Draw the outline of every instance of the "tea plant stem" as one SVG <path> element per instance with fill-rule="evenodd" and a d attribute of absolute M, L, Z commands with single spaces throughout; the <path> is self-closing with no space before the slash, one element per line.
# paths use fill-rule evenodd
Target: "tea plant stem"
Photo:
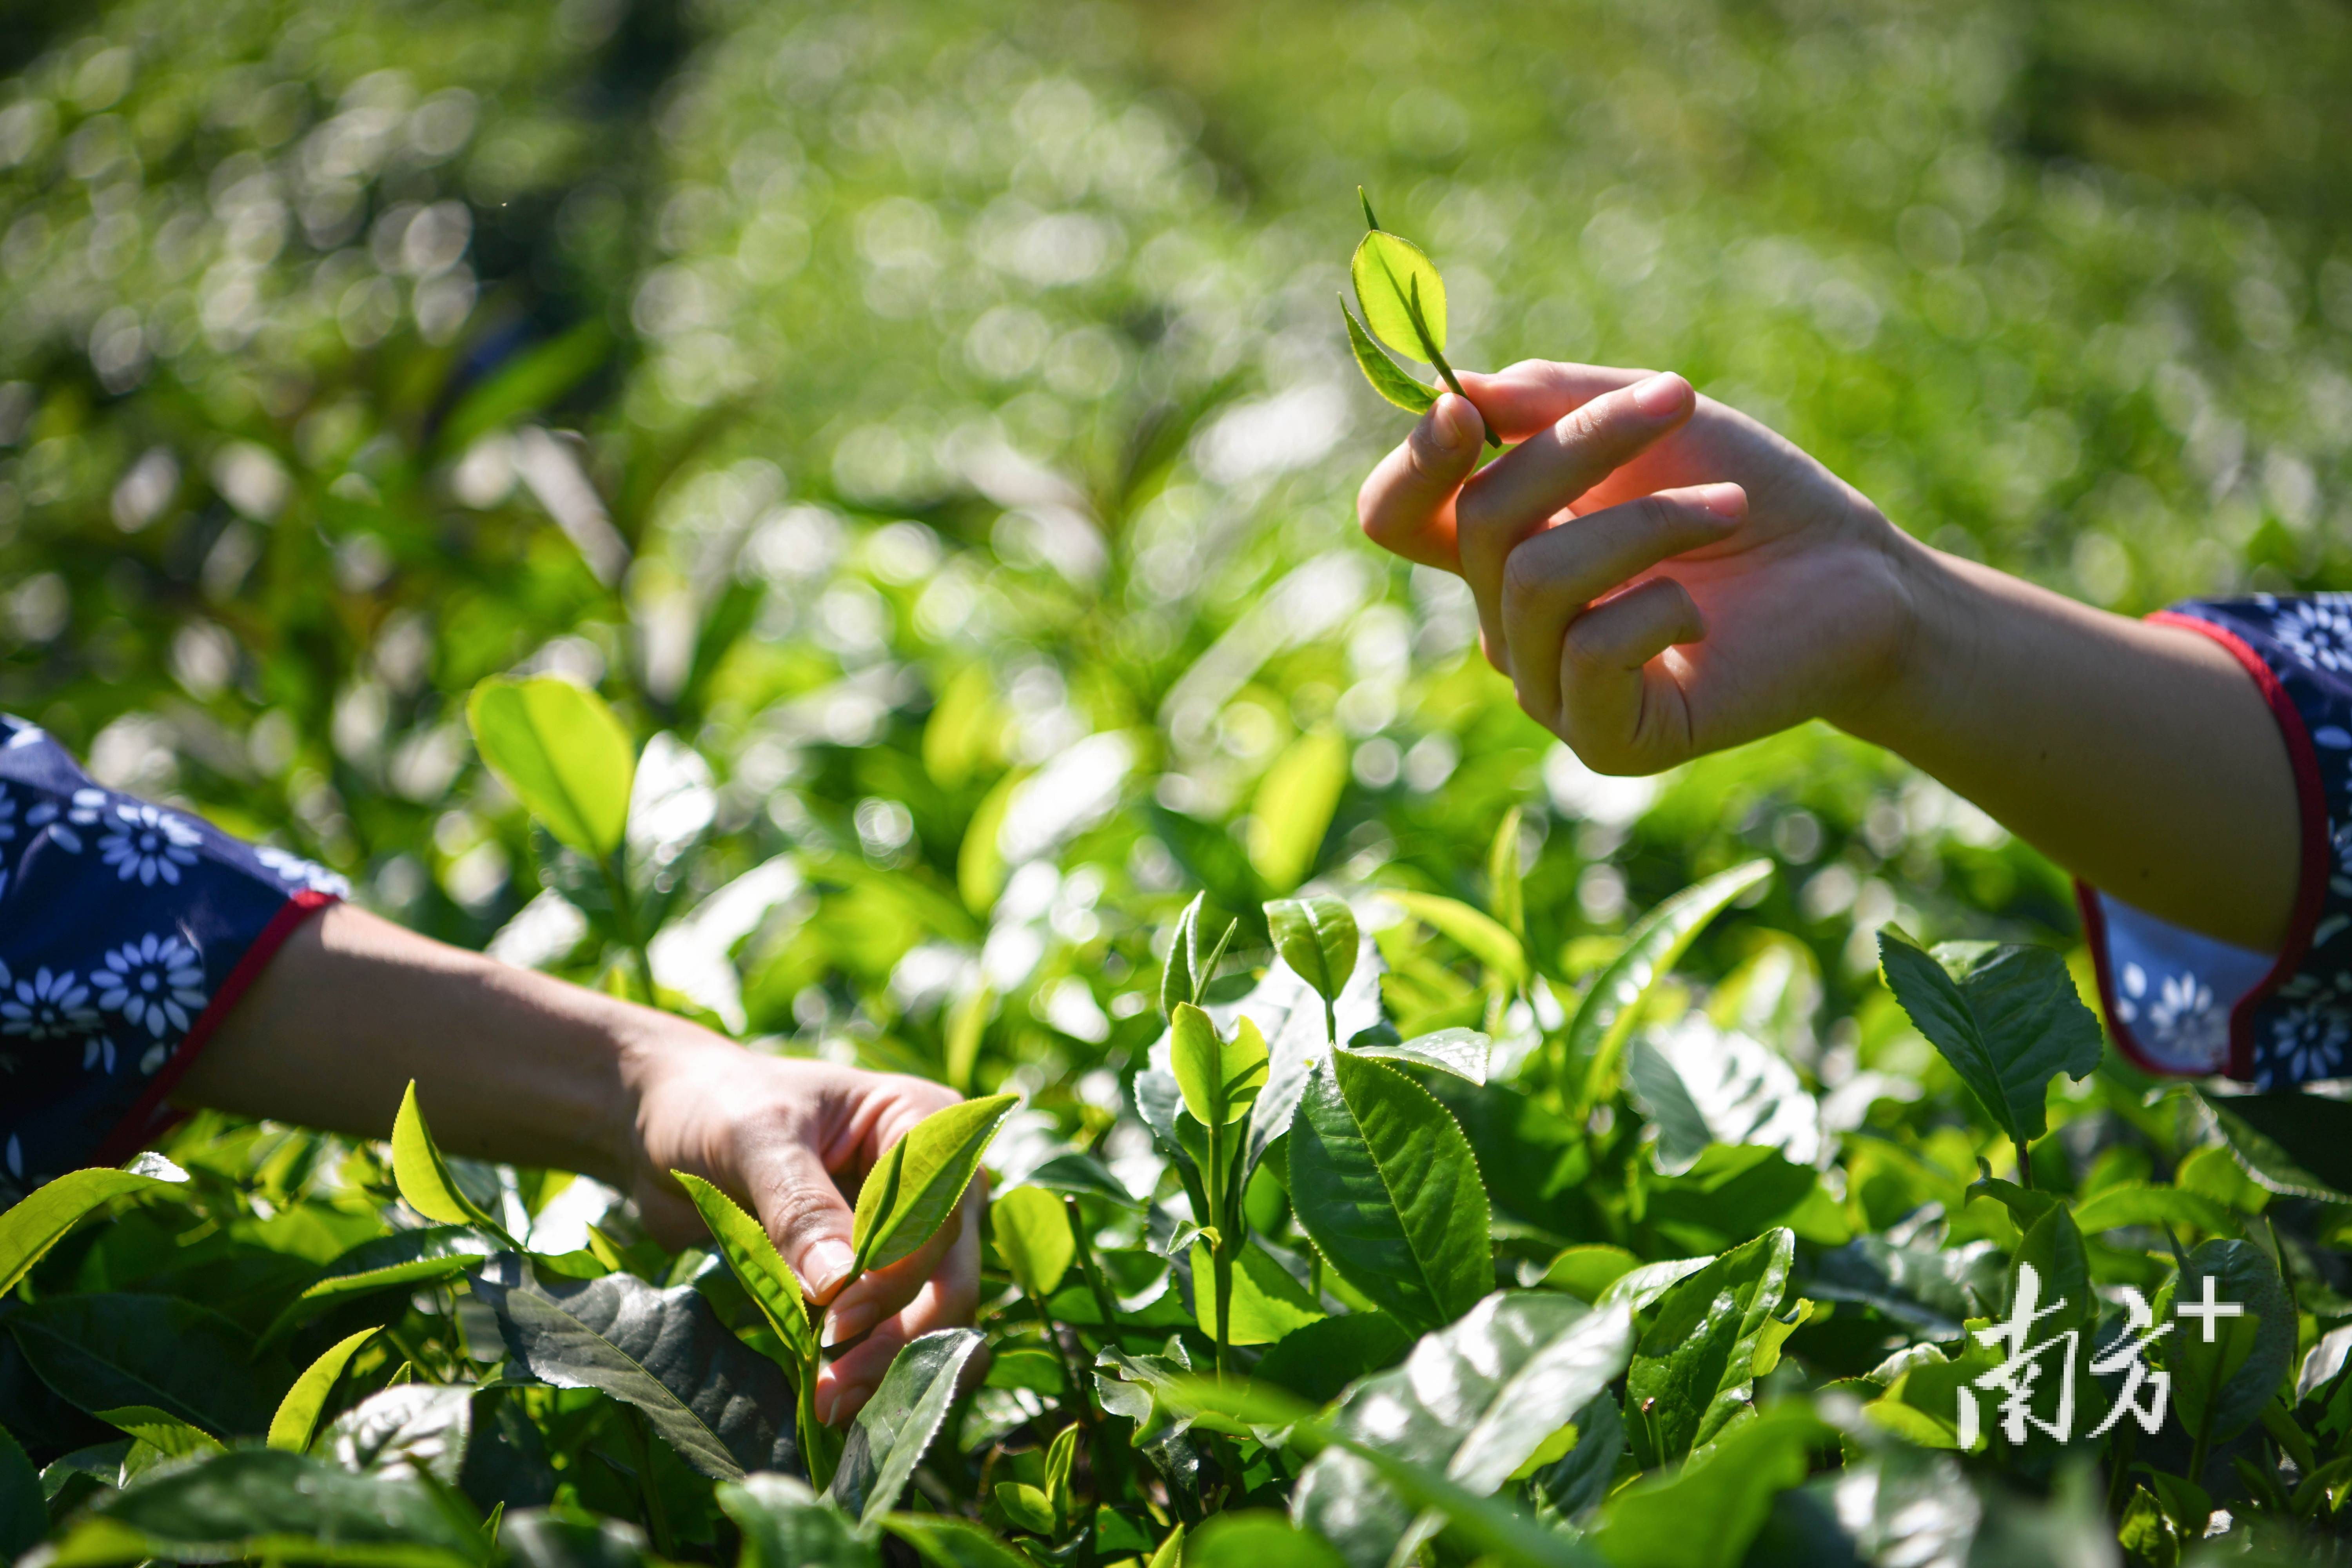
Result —
<path fill-rule="evenodd" d="M 1061 1328 L 1047 1310 L 1044 1301 L 1035 1303 L 1045 1336 L 1055 1350 L 1066 1380 L 1064 1405 L 1072 1419 L 1091 1436 L 1095 1428 L 1094 1415 L 1090 1402 L 1087 1397 L 1079 1369 L 1067 1343 L 1064 1340 Z"/>
<path fill-rule="evenodd" d="M 645 1509 L 648 1533 L 656 1551 L 665 1556 L 675 1556 L 667 1512 L 654 1473 L 654 1459 L 647 1416 L 632 1405 L 625 1411 L 623 1423 L 637 1470 L 637 1478 Z"/>
<path fill-rule="evenodd" d="M 1087 1284 L 1102 1320 L 1106 1336 L 1115 1336 L 1117 1321 L 1115 1304 L 1096 1262 L 1077 1198 L 1065 1195 L 1066 1209 L 1071 1228 L 1081 1273 Z"/>
<path fill-rule="evenodd" d="M 2034 1189 L 2034 1184 L 2029 1147 L 2025 1140 L 2017 1138 L 2013 1142 L 2020 1185 L 2029 1192 Z"/>

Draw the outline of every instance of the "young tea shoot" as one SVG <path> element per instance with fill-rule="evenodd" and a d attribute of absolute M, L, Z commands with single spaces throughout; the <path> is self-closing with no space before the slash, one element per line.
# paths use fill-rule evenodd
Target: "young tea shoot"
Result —
<path fill-rule="evenodd" d="M 1444 284 L 1436 268 L 1417 246 L 1380 227 L 1368 196 L 1358 189 L 1368 229 L 1351 258 L 1350 272 L 1363 324 L 1341 304 L 1352 353 L 1375 392 L 1396 405 L 1418 416 L 1433 405 L 1438 394 L 1412 376 L 1381 351 L 1381 345 L 1433 366 L 1446 388 L 1468 400 L 1444 353 L 1447 319 Z M 1502 441 L 1489 425 L 1484 431 L 1486 444 L 1499 451 Z"/>

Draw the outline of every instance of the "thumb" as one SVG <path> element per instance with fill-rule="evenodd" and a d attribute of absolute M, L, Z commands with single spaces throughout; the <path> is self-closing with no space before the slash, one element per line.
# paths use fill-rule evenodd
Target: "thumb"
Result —
<path fill-rule="evenodd" d="M 769 1145 L 751 1161 L 743 1182 L 756 1206 L 757 1217 L 812 1300 L 827 1302 L 846 1279 L 855 1259 L 852 1243 L 854 1215 L 815 1150 L 795 1140 Z"/>

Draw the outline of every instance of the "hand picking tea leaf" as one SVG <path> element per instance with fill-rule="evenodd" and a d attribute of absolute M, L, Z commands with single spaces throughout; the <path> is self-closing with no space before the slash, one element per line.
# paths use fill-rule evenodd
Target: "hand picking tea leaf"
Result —
<path fill-rule="evenodd" d="M 1368 380 L 1383 398 L 1412 413 L 1425 412 L 1436 395 L 1380 353 L 1372 339 L 1402 354 L 1433 364 L 1448 389 L 1467 399 L 1458 379 L 1444 358 L 1447 321 L 1446 298 L 1443 278 L 1424 252 L 1412 243 L 1378 226 L 1369 197 L 1358 189 L 1369 228 L 1351 258 L 1350 272 L 1368 336 L 1350 316 L 1348 321 L 1351 350 Z M 1499 450 L 1502 442 L 1490 427 L 1486 432 L 1486 444 Z"/>

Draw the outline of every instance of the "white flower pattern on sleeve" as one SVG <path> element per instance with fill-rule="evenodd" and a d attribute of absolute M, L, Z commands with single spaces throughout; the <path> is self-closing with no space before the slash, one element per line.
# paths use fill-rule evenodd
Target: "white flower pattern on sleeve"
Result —
<path fill-rule="evenodd" d="M 2345 609 L 2352 595 L 2323 594 L 2292 601 L 2275 602 L 2278 610 L 2267 631 L 2284 652 L 2311 668 L 2335 675 L 2352 671 L 2352 616 Z"/>
<path fill-rule="evenodd" d="M 49 839 L 68 853 L 79 855 L 85 847 L 79 829 L 97 826 L 108 798 L 104 790 L 85 786 L 72 791 L 68 806 L 62 809 L 53 801 L 44 800 L 26 814 L 26 821 L 28 826 L 47 829 Z M 11 746 L 21 741 L 22 731 Z"/>
<path fill-rule="evenodd" d="M 91 984 L 100 989 L 99 1007 L 122 1015 L 132 1026 L 144 1027 L 152 1037 L 161 1038 L 168 1027 L 184 1033 L 206 1004 L 202 953 L 178 935 L 160 936 L 152 932 L 109 953 L 91 976 Z"/>
<path fill-rule="evenodd" d="M 0 1033 L 21 1036 L 36 1041 L 81 1035 L 96 1027 L 99 1018 L 97 1011 L 89 1006 L 90 988 L 80 983 L 75 971 L 54 972 L 44 964 L 31 977 L 16 980 L 11 994 L 0 1005 Z"/>
<path fill-rule="evenodd" d="M 304 888 L 342 898 L 350 896 L 350 884 L 345 878 L 312 861 L 272 846 L 257 846 L 254 851 L 257 859 L 290 887 Z"/>
<path fill-rule="evenodd" d="M 119 803 L 114 809 L 122 825 L 100 839 L 101 860 L 117 868 L 119 877 L 127 882 L 135 877 L 143 886 L 153 886 L 159 878 L 168 884 L 178 885 L 182 868 L 195 865 L 201 837 L 193 826 L 179 817 L 147 803 Z"/>

